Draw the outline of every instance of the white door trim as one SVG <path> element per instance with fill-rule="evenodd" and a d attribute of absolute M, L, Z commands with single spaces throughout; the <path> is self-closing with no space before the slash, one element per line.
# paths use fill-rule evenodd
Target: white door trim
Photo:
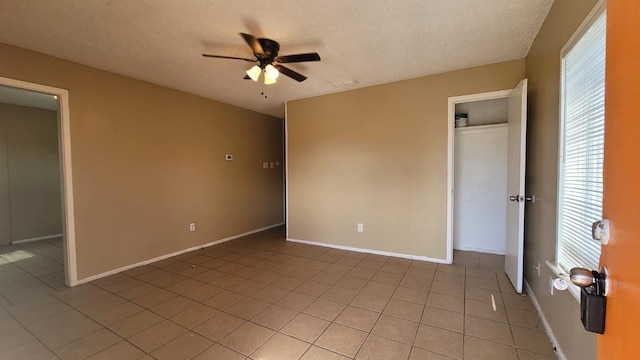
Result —
<path fill-rule="evenodd" d="M 454 185 L 454 140 L 455 128 L 454 123 L 455 109 L 455 105 L 459 103 L 507 98 L 512 89 L 503 90 L 474 94 L 451 97 L 448 98 L 448 116 L 446 120 L 448 129 L 447 152 L 447 217 L 446 262 L 449 264 L 453 263 L 453 217 L 454 211 L 453 207 Z"/>
<path fill-rule="evenodd" d="M 289 156 L 288 152 L 289 148 L 288 143 L 288 101 L 285 101 L 284 133 L 284 137 L 283 141 L 284 145 L 284 187 L 284 211 L 285 233 L 285 239 L 289 239 L 289 166 Z"/>
<path fill-rule="evenodd" d="M 63 247 L 65 254 L 65 283 L 68 287 L 77 285 L 77 270 L 75 236 L 74 205 L 73 198 L 73 184 L 71 150 L 70 116 L 69 107 L 69 95 L 68 90 L 9 78 L 0 76 L 0 85 L 29 90 L 58 96 L 59 104 L 59 132 L 62 175 L 62 197 L 64 217 L 64 223 L 63 232 L 64 236 Z"/>

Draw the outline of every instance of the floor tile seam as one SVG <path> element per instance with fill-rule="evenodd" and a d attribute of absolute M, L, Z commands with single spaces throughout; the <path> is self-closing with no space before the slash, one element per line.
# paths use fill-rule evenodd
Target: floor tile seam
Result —
<path fill-rule="evenodd" d="M 136 303 L 131 300 L 125 298 L 115 293 L 111 294 L 124 300 L 125 302 L 116 306 L 120 306 L 129 303 L 139 307 L 143 309 L 131 315 L 114 323 L 105 326 L 95 321 L 92 317 L 113 309 L 114 307 L 104 310 L 91 316 L 83 313 L 78 309 L 74 309 L 92 320 L 121 338 L 127 340 L 121 336 L 113 331 L 108 327 L 122 321 L 126 320 L 131 317 L 139 314 L 145 311 L 148 311 L 158 316 L 164 320 L 169 322 L 182 328 L 188 331 L 192 331 L 171 319 L 177 315 L 199 304 L 212 308 L 218 311 L 222 312 L 222 310 L 209 306 L 199 301 L 186 298 L 197 303 L 188 307 L 182 311 L 173 315 L 169 317 L 165 317 L 165 316 L 144 306 L 140 305 Z M 151 325 L 129 336 L 129 338 L 150 328 L 163 321 L 159 322 Z M 159 305 L 163 303 L 172 299 L 171 298 L 153 306 Z M 167 290 L 162 288 L 160 289 Z"/>
<path fill-rule="evenodd" d="M 208 305 L 201 303 L 204 301 L 213 297 L 217 295 L 213 295 L 204 299 L 200 301 L 195 300 L 187 297 L 180 293 L 168 289 L 166 288 L 176 283 L 171 284 L 164 287 L 159 286 L 147 281 L 135 278 L 143 283 L 159 288 L 153 291 L 164 290 L 172 293 L 177 296 L 181 296 L 206 306 Z M 130 299 L 124 297 L 119 293 L 129 290 L 134 287 L 129 288 L 118 292 L 114 292 L 104 289 L 103 290 L 110 292 L 112 295 L 117 296 L 127 301 L 127 302 L 131 302 L 139 306 L 141 306 L 132 301 L 147 295 L 151 294 L 152 292 L 141 295 Z M 197 279 L 189 278 L 190 279 L 199 282 L 203 285 L 208 285 L 213 286 L 229 291 L 233 292 L 240 295 L 245 296 L 245 295 L 235 292 L 229 289 L 214 285 Z M 196 289 L 195 288 L 191 289 L 186 292 Z M 162 303 L 167 301 L 171 299 L 167 299 L 167 300 L 162 302 Z M 133 287 L 138 286 L 137 284 Z"/>
<path fill-rule="evenodd" d="M 382 312 L 386 307 L 391 299 L 390 297 L 389 299 L 383 308 L 384 309 L 380 312 L 376 321 L 371 328 L 367 333 L 367 337 L 372 334 L 386 339 L 398 342 L 405 344 L 404 342 L 384 336 L 385 335 L 373 333 L 373 331 L 382 317 L 382 315 L 384 315 L 411 322 L 416 323 L 415 321 L 411 321 L 403 318 L 398 317 L 388 314 L 386 314 Z M 416 328 L 414 336 L 413 334 L 413 339 L 410 345 L 411 345 L 412 347 L 415 342 L 416 337 L 420 327 L 420 323 L 418 320 L 417 325 L 418 325 Z M 365 340 L 366 342 L 366 337 Z"/>
<path fill-rule="evenodd" d="M 422 306 L 422 310 L 420 314 L 420 316 L 418 320 L 413 320 L 389 313 L 385 312 L 389 303 L 395 298 L 391 297 L 388 302 L 383 309 L 381 313 L 390 316 L 404 320 L 410 321 L 413 322 L 417 322 L 419 325 L 424 314 L 424 312 L 426 308 L 426 304 L 416 304 Z M 396 299 L 394 300 L 402 301 L 404 300 L 401 300 Z"/>
<path fill-rule="evenodd" d="M 465 335 L 467 331 L 466 317 L 467 315 L 466 307 L 467 303 L 467 286 L 466 288 L 467 283 L 466 278 L 467 269 L 468 268 L 464 267 L 465 271 L 465 275 L 463 289 L 463 323 L 462 344 L 462 358 L 463 360 L 465 356 L 464 352 L 465 346 Z"/>
<path fill-rule="evenodd" d="M 55 348 L 51 348 L 44 343 L 41 339 L 33 334 L 32 335 L 48 349 L 57 356 L 56 350 L 80 340 L 88 336 L 90 336 L 94 334 L 103 329 L 106 329 L 106 327 L 96 321 L 92 319 L 87 317 L 86 319 L 87 319 L 99 326 L 100 327 L 96 329 L 87 333 L 83 332 L 82 336 L 64 343 L 60 344 L 56 347 Z M 73 324 L 77 323 L 80 321 L 85 320 L 85 319 L 84 319 L 74 322 Z"/>
<path fill-rule="evenodd" d="M 517 350 L 523 350 L 529 352 L 547 357 L 551 356 L 550 355 L 540 352 L 536 350 L 528 349 L 521 347 L 518 346 L 515 341 L 515 336 L 514 339 L 514 344 L 513 346 L 519 359 L 520 355 Z M 554 353 L 555 355 L 556 353 L 556 347 L 554 344 L 550 343 L 551 348 Z M 512 335 L 513 337 L 513 332 Z"/>
<path fill-rule="evenodd" d="M 334 351 L 333 350 L 322 347 L 313 343 L 312 343 L 310 347 L 301 355 L 299 359 L 305 358 L 303 357 L 315 346 L 330 352 L 339 356 L 341 356 L 345 357 L 344 355 Z M 349 359 L 353 359 L 355 358 L 351 358 L 347 357 L 347 358 Z"/>
<path fill-rule="evenodd" d="M 260 344 L 250 353 L 246 355 L 241 353 L 242 355 L 247 357 L 250 358 L 254 354 L 272 338 L 279 332 L 275 331 L 274 332 L 274 333 L 270 335 L 267 339 Z M 257 324 L 256 325 L 264 327 L 264 326 Z M 227 335 L 230 335 L 234 332 L 232 332 Z M 240 353 L 240 352 L 236 350 L 235 352 Z M 272 331 L 274 331 L 268 328 L 266 328 Z"/>
<path fill-rule="evenodd" d="M 354 357 L 350 357 L 346 355 L 333 350 L 327 347 L 326 347 L 316 343 L 320 339 L 333 323 L 333 321 L 332 320 L 331 324 L 326 327 L 320 335 L 316 338 L 312 344 L 312 346 L 314 345 L 321 348 L 326 350 L 351 359 L 354 359 Z M 337 324 L 340 325 L 342 324 Z M 366 336 L 365 339 L 366 341 Z M 357 351 L 356 354 L 357 356 Z"/>
<path fill-rule="evenodd" d="M 427 349 L 415 344 L 413 346 L 418 348 L 422 350 L 437 354 L 444 357 L 448 359 L 459 360 L 464 360 L 464 335 L 461 337 L 463 338 L 462 347 L 462 358 L 458 359 L 454 358 L 452 358 L 446 354 L 439 352 L 433 349 Z M 474 359 L 468 359 L 471 360 L 476 360 Z"/>
<path fill-rule="evenodd" d="M 179 324 L 176 323 L 168 319 L 164 318 L 164 320 L 168 321 L 181 328 L 185 331 L 176 336 L 171 338 L 165 342 L 158 346 L 152 349 L 148 352 L 137 346 L 130 341 L 130 339 L 139 334 L 161 323 L 161 321 L 150 326 L 126 338 L 119 335 L 110 329 L 106 329 L 123 340 L 128 342 L 145 353 L 151 356 L 151 353 L 157 350 L 178 338 L 179 337 L 187 333 L 193 333 L 206 338 L 206 337 L 198 333 L 188 329 Z M 212 341 L 214 340 L 208 339 Z"/>
<path fill-rule="evenodd" d="M 30 277 L 33 278 L 34 278 L 49 288 L 53 290 L 57 290 L 49 284 L 40 278 L 40 276 L 37 276 L 33 274 L 27 270 L 25 269 L 21 269 L 26 272 L 27 272 Z M 41 276 L 44 276 L 49 275 L 47 274 L 43 275 Z"/>
<path fill-rule="evenodd" d="M 491 291 L 495 291 L 500 293 L 501 294 L 505 293 L 503 292 L 498 288 L 499 289 L 490 289 L 485 287 L 477 286 L 476 286 L 472 284 L 467 284 L 469 285 L 465 285 L 465 289 L 467 286 L 472 287 L 478 289 L 486 290 Z"/>
<path fill-rule="evenodd" d="M 117 334 L 114 334 L 122 339 L 122 340 L 116 343 L 116 344 L 123 341 L 126 342 L 132 346 L 139 350 L 146 355 L 151 356 L 151 352 L 152 352 L 158 349 L 172 341 L 176 339 L 177 337 L 172 339 L 152 350 L 148 352 L 143 349 L 129 340 L 132 337 L 140 333 L 141 331 L 133 335 L 129 336 L 131 337 L 125 338 Z M 106 350 L 106 348 L 102 350 L 100 351 Z M 178 336 L 178 337 L 182 335 L 183 334 L 179 335 Z"/>
<path fill-rule="evenodd" d="M 512 344 L 507 344 L 490 339 L 484 338 L 477 336 L 464 333 L 463 335 L 465 338 L 468 337 L 475 339 L 476 339 L 489 342 L 491 343 L 500 345 L 515 348 L 513 349 L 517 349 L 516 345 L 512 335 Z"/>
<path fill-rule="evenodd" d="M 55 353 L 53 349 L 52 349 L 48 346 L 37 336 L 21 322 L 10 313 L 9 312 L 9 316 L 13 318 L 13 320 L 17 322 L 26 332 L 43 346 L 43 347 L 56 356 L 57 360 L 61 358 Z"/>
<path fill-rule="evenodd" d="M 49 304 L 45 304 L 43 305 L 37 305 L 39 306 L 33 308 L 26 311 L 19 312 L 17 315 L 21 315 L 25 313 L 40 309 L 51 305 Z M 13 315 L 15 315 L 8 308 L 12 306 L 18 306 L 25 303 L 21 303 L 11 304 L 4 307 L 5 310 L 9 313 Z M 63 302 L 62 300 L 57 297 L 52 293 L 53 294 L 49 294 L 53 299 L 59 301 L 59 302 Z M 38 301 L 44 298 L 45 297 L 43 297 L 36 299 L 32 299 L 33 302 Z M 2 296 L 1 293 L 0 296 Z M 9 301 L 8 298 L 7 301 Z M 29 302 L 28 300 L 27 303 Z"/>
<path fill-rule="evenodd" d="M 191 357 L 191 359 L 195 359 L 196 358 L 208 350 L 212 347 L 216 345 L 222 346 L 223 347 L 233 352 L 242 356 L 244 356 L 244 355 L 220 343 L 203 336 L 206 339 L 212 341 L 212 344 L 211 344 L 204 349 L 198 353 Z M 151 356 L 151 354 L 147 354 L 147 355 Z"/>
<path fill-rule="evenodd" d="M 442 357 L 448 359 L 455 360 L 457 359 L 432 351 L 433 350 L 424 349 L 418 346 L 414 345 L 411 346 L 411 351 L 409 357 L 410 358 L 412 353 L 413 353 L 414 348 L 416 348 L 426 352 L 436 354 Z M 474 359 L 469 359 L 472 360 Z"/>
<path fill-rule="evenodd" d="M 30 270 L 49 267 L 52 266 L 59 267 L 61 264 L 55 261 L 49 259 L 43 256 L 37 255 L 37 257 L 44 259 L 41 260 L 33 258 L 32 262 L 24 264 L 21 264 L 19 261 L 12 263 L 19 267 L 23 270 L 32 273 Z M 51 263 L 43 263 L 44 260 Z"/>
<path fill-rule="evenodd" d="M 525 327 L 522 326 L 509 323 L 505 323 L 511 328 L 515 328 L 524 330 L 529 331 L 533 331 L 537 333 L 544 334 L 548 336 L 545 329 L 544 328 L 538 329 L 531 328 Z"/>
<path fill-rule="evenodd" d="M 85 359 L 97 354 L 102 351 L 105 350 L 114 345 L 125 339 L 117 334 L 113 333 L 114 332 L 110 330 L 105 327 L 102 327 L 102 329 L 99 329 L 89 334 L 87 334 L 68 343 L 67 344 L 58 346 L 56 349 L 60 349 L 65 346 L 69 345 L 84 338 L 95 334 L 101 330 L 106 330 L 110 332 L 120 339 L 120 341 L 118 341 L 95 352 L 91 353 L 84 357 Z M 57 357 L 57 354 L 53 349 L 52 351 Z"/>
<path fill-rule="evenodd" d="M 61 299 L 56 298 L 61 302 L 71 308 L 70 309 L 54 315 L 48 317 L 31 324 L 25 324 L 21 322 L 16 318 L 25 329 L 28 329 L 28 326 L 32 326 L 44 321 L 51 319 L 68 311 L 75 311 L 82 315 L 84 318 L 75 321 L 71 323 L 64 325 L 67 326 L 72 325 L 86 319 L 88 319 L 100 326 L 105 327 L 99 323 L 90 316 L 84 313 L 74 306 Z"/>
<path fill-rule="evenodd" d="M 331 323 L 333 323 L 346 311 L 349 306 L 364 310 L 365 310 L 378 314 L 376 321 L 369 330 L 368 333 L 370 333 L 373 329 L 382 315 L 383 315 L 382 311 L 380 312 L 375 311 L 368 309 L 361 308 L 357 306 L 353 305 L 347 304 L 344 309 L 340 311 L 340 312 Z M 366 332 L 366 331 L 351 326 L 346 324 L 338 323 L 338 324 L 352 328 L 358 330 Z M 386 303 L 385 306 L 386 308 Z"/>
<path fill-rule="evenodd" d="M 485 280 L 492 280 L 499 281 L 497 273 L 495 273 L 495 278 L 491 278 L 479 276 L 475 276 L 471 274 L 466 274 L 465 277 L 466 278 L 482 279 Z"/>
<path fill-rule="evenodd" d="M 39 322 L 47 320 L 63 313 L 67 311 L 74 310 L 79 311 L 74 307 L 70 305 L 61 300 L 59 300 L 62 304 L 68 307 L 69 308 L 65 310 L 57 313 L 48 315 L 32 323 L 27 324 L 20 321 L 21 325 L 26 326 L 35 324 Z M 18 316 L 21 315 L 25 314 L 51 306 L 52 305 L 45 305 L 45 306 L 30 310 L 30 311 L 19 314 Z M 12 315 L 17 321 L 18 317 L 12 314 L 9 315 Z M 82 313 L 82 314 L 86 316 L 86 315 Z"/>
<path fill-rule="evenodd" d="M 527 313 L 535 314 L 538 319 L 541 320 L 538 313 L 533 306 L 530 309 L 526 308 L 528 309 L 518 307 L 510 306 L 506 304 L 501 305 L 505 308 L 505 312 L 507 308 L 509 309 L 526 312 Z"/>
<path fill-rule="evenodd" d="M 452 297 L 465 299 L 465 297 L 464 295 L 462 296 L 454 295 L 450 293 L 440 292 L 437 290 L 432 290 L 432 288 L 428 291 L 428 295 L 427 296 L 432 293 L 442 295 L 450 296 Z M 464 294 L 464 290 L 463 293 Z"/>
<path fill-rule="evenodd" d="M 59 263 L 55 257 L 48 256 L 46 253 L 38 251 L 38 250 L 31 249 L 28 247 L 22 246 L 19 244 L 17 244 L 18 248 L 22 250 L 27 251 L 34 253 L 38 256 L 42 257 L 55 262 Z M 55 246 L 57 249 L 51 251 L 58 251 L 62 252 L 62 247 Z M 48 249 L 50 249 L 54 246 L 52 246 Z"/>

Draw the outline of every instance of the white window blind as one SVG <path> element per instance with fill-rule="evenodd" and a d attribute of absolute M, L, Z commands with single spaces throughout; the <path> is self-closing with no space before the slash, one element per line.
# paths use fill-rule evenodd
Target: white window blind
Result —
<path fill-rule="evenodd" d="M 562 55 L 560 161 L 559 165 L 558 264 L 565 272 L 574 267 L 598 269 L 600 253 L 600 244 L 591 238 L 591 224 L 602 218 L 602 177 L 604 146 L 605 45 L 606 41 L 606 17 L 604 10 L 594 17 L 592 21 Z"/>

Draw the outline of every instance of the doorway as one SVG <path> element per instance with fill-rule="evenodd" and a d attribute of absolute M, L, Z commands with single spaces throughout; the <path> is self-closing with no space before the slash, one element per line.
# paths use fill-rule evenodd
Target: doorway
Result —
<path fill-rule="evenodd" d="M 524 204 L 527 198 L 524 194 L 524 162 L 526 151 L 526 112 L 527 80 L 523 79 L 514 89 L 467 95 L 449 98 L 448 137 L 447 224 L 447 263 L 454 263 L 454 249 L 504 255 L 504 268 L 516 291 L 522 293 L 524 238 Z M 454 128 L 455 113 L 464 113 L 460 118 L 467 118 L 465 127 Z"/>
<path fill-rule="evenodd" d="M 51 246 L 61 245 L 62 249 L 62 260 L 64 264 L 64 285 L 74 287 L 77 283 L 77 276 L 75 240 L 75 230 L 73 210 L 73 192 L 70 141 L 69 99 L 67 90 L 6 78 L 0 76 L 0 86 L 14 89 L 18 93 L 32 92 L 54 101 L 58 104 L 57 119 L 54 130 L 57 135 L 59 165 L 58 166 L 60 197 L 62 229 L 60 234 L 50 234 L 42 237 L 25 235 L 27 238 L 14 240 L 27 240 L 11 246 L 22 247 L 30 247 L 39 248 L 43 253 L 52 254 Z M 33 240 L 43 240 L 38 247 Z M 26 253 L 21 251 L 22 256 Z"/>

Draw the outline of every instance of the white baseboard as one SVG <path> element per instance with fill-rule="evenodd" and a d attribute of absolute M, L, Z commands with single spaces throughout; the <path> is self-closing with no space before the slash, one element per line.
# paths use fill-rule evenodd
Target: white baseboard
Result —
<path fill-rule="evenodd" d="M 60 237 L 64 236 L 63 235 L 62 233 L 58 234 L 44 236 L 31 238 L 25 239 L 17 240 L 10 242 L 13 244 L 17 244 L 30 242 L 43 240 L 55 238 Z"/>
<path fill-rule="evenodd" d="M 375 250 L 363 248 L 359 248 L 332 244 L 288 238 L 285 240 L 292 242 L 337 249 L 358 252 L 363 253 L 367 253 L 386 256 L 402 258 L 414 260 L 425 261 L 437 263 L 441 263 L 446 264 L 446 259 L 440 259 L 414 255 L 398 253 Z"/>
<path fill-rule="evenodd" d="M 560 345 L 551 328 L 537 300 L 529 283 L 528 283 L 525 278 L 524 283 L 526 292 L 529 296 L 539 316 L 548 336 L 555 347 L 557 356 L 559 360 L 565 360 L 566 358 L 563 353 L 561 349 Z"/>
<path fill-rule="evenodd" d="M 118 273 L 141 266 L 146 265 L 175 256 L 188 252 L 208 247 L 230 241 L 235 239 L 271 229 L 280 226 L 284 225 L 284 223 L 279 223 L 277 224 L 261 228 L 215 241 L 181 250 L 176 252 L 164 255 L 126 266 L 88 277 L 77 281 L 78 285 L 89 282 Z"/>
<path fill-rule="evenodd" d="M 453 248 L 455 249 L 453 250 L 467 251 L 485 253 L 500 255 L 505 255 L 505 251 L 504 249 L 498 250 L 493 249 L 479 248 L 463 246 L 458 246 Z"/>

